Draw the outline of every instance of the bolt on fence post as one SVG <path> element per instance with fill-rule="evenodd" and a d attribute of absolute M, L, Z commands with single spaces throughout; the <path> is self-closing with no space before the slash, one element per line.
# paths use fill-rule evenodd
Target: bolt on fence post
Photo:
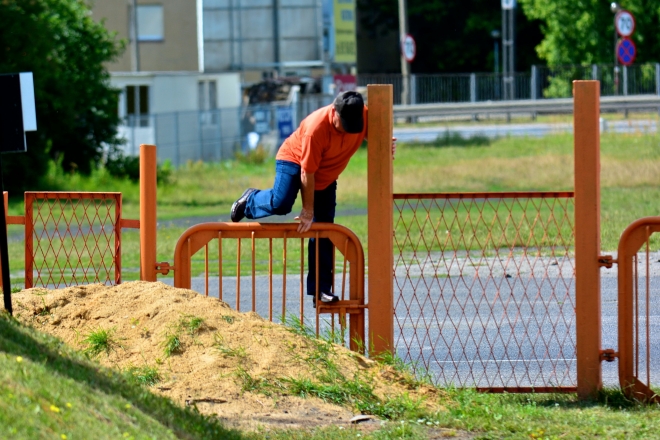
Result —
<path fill-rule="evenodd" d="M 157 281 L 156 265 L 157 213 L 156 203 L 157 199 L 157 150 L 155 145 L 140 144 L 140 279 L 144 281 Z"/>
<path fill-rule="evenodd" d="M 598 261 L 600 250 L 600 151 L 599 115 L 600 85 L 598 81 L 573 81 L 574 105 L 575 211 L 575 269 L 576 311 L 577 389 L 579 399 L 593 398 L 602 387 L 602 376 L 600 359 L 601 337 L 601 328 L 600 267 Z"/>
<path fill-rule="evenodd" d="M 369 272 L 368 281 L 369 303 L 369 351 L 372 356 L 386 352 L 394 353 L 393 261 L 393 168 L 391 150 L 393 127 L 393 85 L 368 85 L 368 226 Z"/>

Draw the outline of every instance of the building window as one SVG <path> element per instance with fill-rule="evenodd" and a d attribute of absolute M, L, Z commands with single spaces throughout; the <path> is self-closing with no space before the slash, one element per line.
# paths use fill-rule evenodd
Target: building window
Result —
<path fill-rule="evenodd" d="M 134 126 L 145 127 L 149 126 L 149 86 L 142 85 L 140 86 L 126 86 L 126 111 L 128 126 Z"/>
<path fill-rule="evenodd" d="M 138 41 L 164 41 L 163 9 L 163 5 L 139 5 L 137 8 L 137 17 Z"/>
<path fill-rule="evenodd" d="M 217 109 L 217 84 L 215 80 L 203 80 L 198 82 L 198 104 L 201 116 L 202 123 L 206 125 L 213 125 L 217 124 L 219 116 Z"/>

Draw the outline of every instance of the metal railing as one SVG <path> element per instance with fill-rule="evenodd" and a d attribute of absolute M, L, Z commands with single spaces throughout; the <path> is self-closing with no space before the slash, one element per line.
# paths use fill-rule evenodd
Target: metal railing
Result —
<path fill-rule="evenodd" d="M 652 234 L 660 232 L 660 217 L 651 217 L 638 220 L 630 225 L 621 236 L 618 249 L 618 316 L 619 322 L 618 353 L 610 349 L 612 359 L 619 356 L 619 375 L 621 388 L 629 397 L 637 400 L 659 402 L 657 368 L 658 363 L 657 334 L 651 332 L 657 327 L 656 319 L 659 303 L 657 283 L 651 281 L 657 272 L 652 267 L 650 242 Z"/>
<path fill-rule="evenodd" d="M 474 387 L 490 391 L 576 391 L 576 351 L 573 219 L 573 194 L 569 192 L 549 193 L 394 194 L 395 306 L 395 342 L 400 357 L 430 375 L 435 383 L 444 386 Z"/>
<path fill-rule="evenodd" d="M 241 311 L 251 310 L 271 321 L 283 322 L 293 315 L 303 324 L 315 324 L 317 336 L 322 326 L 334 333 L 336 324 L 340 330 L 337 334 L 354 350 L 365 351 L 365 330 L 364 254 L 361 243 L 355 234 L 343 226 L 326 223 L 314 223 L 309 231 L 302 234 L 297 232 L 297 223 L 254 223 L 207 223 L 194 226 L 185 231 L 177 242 L 174 258 L 174 286 L 196 290 L 208 296 L 214 296 Z M 312 311 L 312 297 L 306 294 L 306 261 L 305 238 L 314 238 L 316 245 L 312 250 L 317 256 L 315 269 L 318 290 L 319 270 L 318 263 L 319 239 L 329 239 L 333 246 L 332 292 L 340 298 L 338 302 L 326 304 L 318 302 Z M 201 277 L 193 274 L 193 264 L 200 259 L 195 255 L 203 249 L 203 264 Z M 323 314 L 331 314 L 326 326 L 319 317 Z M 349 331 L 345 333 L 348 317 Z"/>
<path fill-rule="evenodd" d="M 121 284 L 121 236 L 122 228 L 139 228 L 139 221 L 121 219 L 121 193 L 57 192 L 25 192 L 25 216 L 21 218 L 11 218 L 9 224 L 25 224 L 25 288 L 31 288 L 37 286 L 53 288 L 90 283 Z"/>
<path fill-rule="evenodd" d="M 529 72 L 518 72 L 513 75 L 514 96 L 505 98 L 512 100 L 545 99 L 550 98 L 570 98 L 572 94 L 572 80 L 599 80 L 601 84 L 601 96 L 621 96 L 651 94 L 660 94 L 660 63 L 648 63 L 629 66 L 600 65 L 578 66 L 561 66 L 554 68 L 542 66 L 533 66 Z M 465 73 L 463 74 L 416 74 L 410 75 L 411 104 L 501 101 L 505 99 L 503 91 L 505 77 L 500 73 Z M 369 84 L 393 84 L 394 105 L 401 105 L 402 79 L 401 74 L 360 74 L 357 78 L 359 87 L 365 87 Z"/>

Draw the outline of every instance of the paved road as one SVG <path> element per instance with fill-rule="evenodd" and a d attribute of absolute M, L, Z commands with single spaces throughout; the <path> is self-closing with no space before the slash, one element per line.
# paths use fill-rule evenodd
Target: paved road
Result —
<path fill-rule="evenodd" d="M 542 137 L 551 134 L 572 132 L 572 123 L 526 123 L 504 124 L 480 124 L 453 125 L 448 127 L 437 126 L 429 127 L 416 127 L 394 128 L 394 136 L 401 142 L 432 142 L 440 136 L 444 136 L 448 133 L 459 133 L 464 139 L 476 136 L 482 136 L 490 138 L 517 136 Z M 612 121 L 601 123 L 601 130 L 608 132 L 624 133 L 657 132 L 657 123 L 653 120 L 624 120 L 622 121 Z"/>
<path fill-rule="evenodd" d="M 534 289 L 535 281 L 530 277 L 507 277 L 504 283 L 495 277 L 482 283 L 474 275 L 462 277 L 453 297 L 439 294 L 441 283 L 449 283 L 453 277 L 438 278 L 429 295 L 415 295 L 411 278 L 398 276 L 395 282 L 402 288 L 395 296 L 396 316 L 395 337 L 398 354 L 407 361 L 416 361 L 427 366 L 437 382 L 442 385 L 457 384 L 468 386 L 544 386 L 552 385 L 576 386 L 575 340 L 574 283 L 573 279 L 546 278 Z M 603 348 L 617 348 L 617 290 L 615 274 L 603 272 L 602 297 Z M 651 330 L 652 378 L 660 378 L 660 302 L 660 297 L 652 302 L 650 313 Z M 288 275 L 286 289 L 286 314 L 300 315 L 300 276 Z M 266 318 L 270 315 L 268 277 L 257 276 L 255 285 L 257 313 Z M 283 276 L 273 276 L 272 320 L 281 322 Z M 252 277 L 242 277 L 241 282 L 240 311 L 252 310 Z M 236 308 L 236 277 L 223 277 L 223 299 Z M 605 385 L 618 386 L 618 364 L 603 363 L 603 377 Z M 309 297 L 303 296 L 303 312 L 308 324 L 313 325 L 314 314 Z M 559 285 L 558 280 L 570 287 L 564 291 L 569 297 L 554 296 L 552 286 Z M 655 269 L 650 282 L 653 293 L 660 291 L 660 274 Z M 218 277 L 209 279 L 209 295 L 218 298 Z M 193 278 L 193 290 L 204 293 L 204 278 Z M 475 285 L 481 285 L 481 294 L 476 293 Z M 468 286 L 472 286 L 472 297 L 468 294 Z M 321 328 L 327 330 L 329 325 L 326 321 Z M 443 292 L 453 291 L 443 285 Z M 529 291 L 527 295 L 522 294 L 526 287 Z M 339 282 L 336 291 L 342 291 Z"/>

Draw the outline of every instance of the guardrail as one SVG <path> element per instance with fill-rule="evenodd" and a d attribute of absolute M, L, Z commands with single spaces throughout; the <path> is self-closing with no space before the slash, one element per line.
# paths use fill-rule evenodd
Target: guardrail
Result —
<path fill-rule="evenodd" d="M 429 116 L 443 117 L 448 116 L 498 114 L 522 113 L 527 114 L 554 113 L 573 113 L 573 98 L 503 101 L 464 103 L 421 104 L 415 105 L 393 105 L 394 118 L 411 118 Z M 600 103 L 600 111 L 660 111 L 660 95 L 637 95 L 628 96 L 602 97 Z"/>

